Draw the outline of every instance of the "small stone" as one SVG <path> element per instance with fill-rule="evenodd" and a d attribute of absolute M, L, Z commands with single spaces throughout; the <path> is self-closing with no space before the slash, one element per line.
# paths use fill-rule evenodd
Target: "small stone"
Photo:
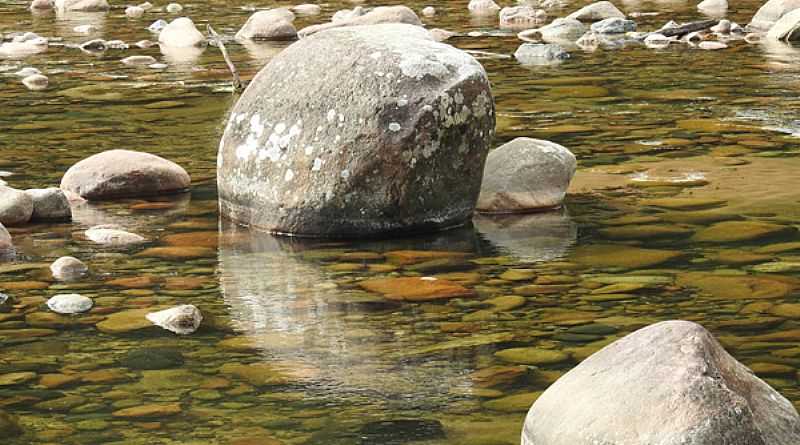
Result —
<path fill-rule="evenodd" d="M 108 47 L 105 41 L 101 39 L 95 39 L 85 42 L 80 45 L 81 50 L 89 52 L 98 52 L 107 51 Z"/>
<path fill-rule="evenodd" d="M 133 44 L 135 46 L 142 49 L 146 49 L 155 46 L 156 44 L 155 42 L 148 40 L 141 40 Z"/>
<path fill-rule="evenodd" d="M 54 8 L 54 0 L 32 0 L 29 8 L 33 11 L 42 11 L 49 10 Z"/>
<path fill-rule="evenodd" d="M 727 0 L 704 0 L 698 4 L 697 8 L 702 12 L 707 12 L 716 13 L 723 12 L 728 9 L 729 4 Z"/>
<path fill-rule="evenodd" d="M 180 367 L 184 362 L 183 356 L 179 350 L 171 348 L 146 348 L 129 351 L 121 361 L 122 365 L 130 369 L 137 370 L 156 370 L 174 368 Z"/>
<path fill-rule="evenodd" d="M 479 15 L 489 15 L 494 14 L 501 9 L 493 0 L 470 0 L 468 5 L 468 9 L 471 13 Z"/>
<path fill-rule="evenodd" d="M 23 384 L 34 380 L 38 375 L 34 372 L 13 372 L 15 373 L 0 374 L 0 387 L 9 386 L 13 386 Z"/>
<path fill-rule="evenodd" d="M 2 223 L 0 223 L 0 257 L 7 256 L 13 252 L 13 241 L 11 235 Z M 2 302 L 0 300 L 0 306 L 2 306 Z"/>
<path fill-rule="evenodd" d="M 594 21 L 603 20 L 611 18 L 625 18 L 625 14 L 609 1 L 599 1 L 583 7 L 567 16 L 569 18 L 584 21 Z"/>
<path fill-rule="evenodd" d="M 621 267 L 629 269 L 633 269 L 651 267 L 679 259 L 684 256 L 684 252 L 668 250 L 647 249 L 630 246 L 618 245 L 588 245 L 575 249 L 571 258 L 574 261 L 590 267 L 598 267 L 602 268 L 615 267 Z"/>
<path fill-rule="evenodd" d="M 33 200 L 33 211 L 31 217 L 31 221 L 69 221 L 72 217 L 71 207 L 65 193 L 59 188 L 52 187 L 44 189 L 29 189 L 24 192 Z"/>
<path fill-rule="evenodd" d="M 524 43 L 514 52 L 514 56 L 522 65 L 547 65 L 561 62 L 570 58 L 570 54 L 559 45 L 555 44 L 544 44 Z"/>
<path fill-rule="evenodd" d="M 76 407 L 84 404 L 87 402 L 87 398 L 79 395 L 68 395 L 66 396 L 38 403 L 34 407 L 35 409 L 43 411 L 49 411 L 61 413 L 67 412 Z"/>
<path fill-rule="evenodd" d="M 163 19 L 159 19 L 151 24 L 148 28 L 148 30 L 152 32 L 157 33 L 161 32 L 169 23 Z"/>
<path fill-rule="evenodd" d="M 73 28 L 74 33 L 85 34 L 90 34 L 98 31 L 98 30 L 96 26 L 87 24 L 88 25 L 80 25 Z"/>
<path fill-rule="evenodd" d="M 207 41 L 205 36 L 197 29 L 193 21 L 186 17 L 181 17 L 172 21 L 161 30 L 159 34 L 159 43 L 165 46 L 181 48 L 194 47 L 205 45 Z"/>
<path fill-rule="evenodd" d="M 321 6 L 314 4 L 303 4 L 297 5 L 292 7 L 291 10 L 296 13 L 302 15 L 317 15 L 321 13 Z"/>
<path fill-rule="evenodd" d="M 179 13 L 179 12 L 183 11 L 183 6 L 177 3 L 171 3 L 167 5 L 165 9 L 168 13 L 175 14 Z"/>
<path fill-rule="evenodd" d="M 263 40 L 267 41 L 296 39 L 297 35 L 296 29 L 292 23 L 294 19 L 294 14 L 289 10 L 282 8 L 258 11 L 251 16 L 234 37 L 238 40 Z"/>
<path fill-rule="evenodd" d="M 706 50 L 718 50 L 727 48 L 729 47 L 725 44 L 721 42 L 715 41 L 704 41 L 700 43 L 699 43 L 698 47 L 701 49 Z"/>
<path fill-rule="evenodd" d="M 70 256 L 62 257 L 51 264 L 50 269 L 54 278 L 63 281 L 70 281 L 75 280 L 84 276 L 88 273 L 88 269 L 87 265 L 78 259 Z"/>
<path fill-rule="evenodd" d="M 636 30 L 636 23 L 631 20 L 617 17 L 605 19 L 591 25 L 591 30 L 600 34 L 623 34 L 627 32 L 631 32 Z"/>
<path fill-rule="evenodd" d="M 47 302 L 48 307 L 54 312 L 61 314 L 75 314 L 89 311 L 93 307 L 93 302 L 90 298 L 77 294 L 61 294 L 51 297 Z"/>
<path fill-rule="evenodd" d="M 491 400 L 483 403 L 483 407 L 490 410 L 510 413 L 515 412 L 526 412 L 535 401 L 539 398 L 543 391 L 536 391 L 538 392 L 525 393 L 512 395 Z"/>
<path fill-rule="evenodd" d="M 146 307 L 145 309 L 138 309 L 126 310 L 114 313 L 106 317 L 106 319 L 96 324 L 96 326 L 99 331 L 110 334 L 123 334 L 152 327 L 153 325 L 145 316 L 152 311 Z"/>
<path fill-rule="evenodd" d="M 14 301 L 10 296 L 4 293 L 0 293 L 0 313 L 6 313 L 10 311 L 13 307 Z"/>
<path fill-rule="evenodd" d="M 698 231 L 692 238 L 693 241 L 703 242 L 724 243 L 747 242 L 755 241 L 763 239 L 790 235 L 798 231 L 794 227 L 776 224 L 756 221 L 724 221 L 713 225 L 705 229 Z"/>
<path fill-rule="evenodd" d="M 182 410 L 179 403 L 171 403 L 167 404 L 154 404 L 138 406 L 119 410 L 112 413 L 113 417 L 124 418 L 132 418 L 136 419 L 141 418 L 160 418 L 180 414 Z"/>
<path fill-rule="evenodd" d="M 147 240 L 139 235 L 125 231 L 115 226 L 102 225 L 100 226 L 95 226 L 87 230 L 85 233 L 88 239 L 96 243 L 111 246 L 120 246 L 143 243 Z"/>
<path fill-rule="evenodd" d="M 421 12 L 423 16 L 430 17 L 432 17 L 436 15 L 436 10 L 433 6 L 429 6 L 424 8 L 423 8 Z"/>
<path fill-rule="evenodd" d="M 180 335 L 186 335 L 195 332 L 199 327 L 203 319 L 201 312 L 194 305 L 182 305 L 152 313 L 148 313 L 146 317 L 149 321 L 158 326 Z"/>
<path fill-rule="evenodd" d="M 429 277 L 404 277 L 400 278 L 383 278 L 367 280 L 358 283 L 361 287 L 369 291 L 379 293 L 390 300 L 416 302 L 455 298 L 474 297 L 477 293 L 456 283 L 446 280 L 441 280 Z"/>
<path fill-rule="evenodd" d="M 723 19 L 718 22 L 718 24 L 710 28 L 710 31 L 715 33 L 722 34 L 727 34 L 731 32 L 732 27 L 732 23 L 728 19 Z"/>
<path fill-rule="evenodd" d="M 88 12 L 105 11 L 109 9 L 110 7 L 107 0 L 55 0 L 55 8 L 61 11 L 77 11 Z"/>
<path fill-rule="evenodd" d="M 137 19 L 143 16 L 145 12 L 145 9 L 144 9 L 139 6 L 130 6 L 125 9 L 125 15 L 129 18 Z"/>
<path fill-rule="evenodd" d="M 546 11 L 539 9 L 535 9 L 530 6 L 525 5 L 521 6 L 508 7 L 501 9 L 499 15 L 501 28 L 516 29 L 527 29 L 539 24 L 543 23 L 547 16 Z"/>
<path fill-rule="evenodd" d="M 0 224 L 7 226 L 12 226 L 24 224 L 30 220 L 33 213 L 33 201 L 27 194 L 22 191 L 14 189 L 4 186 L 0 186 Z"/>
<path fill-rule="evenodd" d="M 42 91 L 48 88 L 49 82 L 48 78 L 43 75 L 37 74 L 23 78 L 22 82 L 29 90 L 34 91 Z"/>
<path fill-rule="evenodd" d="M 130 56 L 121 60 L 121 63 L 128 65 L 150 65 L 157 62 L 155 58 L 151 56 Z"/>
<path fill-rule="evenodd" d="M 41 74 L 41 71 L 39 69 L 32 67 L 25 67 L 14 73 L 14 75 L 18 76 L 19 77 L 26 77 L 37 74 Z"/>

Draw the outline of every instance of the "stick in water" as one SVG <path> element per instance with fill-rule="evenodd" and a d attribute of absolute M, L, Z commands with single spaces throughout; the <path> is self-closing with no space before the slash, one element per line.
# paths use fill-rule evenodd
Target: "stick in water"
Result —
<path fill-rule="evenodd" d="M 239 92 L 243 90 L 244 88 L 239 76 L 238 72 L 235 66 L 231 60 L 223 43 L 219 36 L 211 26 L 209 23 L 207 27 L 208 32 L 211 38 L 216 44 L 219 48 L 230 71 L 233 77 L 233 83 L 234 91 Z"/>

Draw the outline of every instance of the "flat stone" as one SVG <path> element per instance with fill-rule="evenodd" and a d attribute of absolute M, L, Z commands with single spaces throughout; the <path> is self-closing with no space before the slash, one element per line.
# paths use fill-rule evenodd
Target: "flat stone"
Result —
<path fill-rule="evenodd" d="M 111 314 L 104 321 L 97 323 L 96 327 L 101 332 L 109 334 L 122 334 L 153 327 L 152 323 L 145 316 L 154 309 L 148 308 L 143 309 L 137 309 L 125 310 Z"/>
<path fill-rule="evenodd" d="M 747 275 L 723 275 L 700 272 L 690 272 L 677 275 L 677 284 L 686 287 L 694 287 L 715 298 L 722 299 L 773 299 L 785 297 L 799 287 L 800 283 L 794 279 L 775 276 Z"/>
<path fill-rule="evenodd" d="M 0 374 L 0 387 L 5 386 L 12 386 L 26 383 L 34 380 L 38 375 L 34 372 L 16 372 L 14 373 Z"/>
<path fill-rule="evenodd" d="M 390 300 L 416 302 L 455 298 L 474 297 L 478 295 L 472 290 L 464 287 L 454 282 L 427 277 L 404 277 L 400 278 L 385 278 L 366 280 L 359 283 L 361 287 L 369 291 L 378 293 Z"/>
<path fill-rule="evenodd" d="M 122 418 L 161 418 L 180 414 L 182 411 L 181 407 L 179 403 L 170 403 L 166 404 L 154 404 L 138 406 L 115 411 L 111 414 L 115 417 Z"/>
<path fill-rule="evenodd" d="M 725 221 L 713 225 L 705 229 L 699 231 L 692 237 L 692 241 L 722 243 L 745 242 L 760 240 L 765 238 L 769 238 L 789 235 L 797 231 L 794 227 L 770 223 L 754 221 Z"/>
<path fill-rule="evenodd" d="M 602 268 L 617 267 L 632 269 L 651 267 L 677 260 L 685 255 L 681 251 L 648 249 L 619 245 L 590 245 L 576 248 L 571 256 L 571 260 L 589 267 L 598 267 Z"/>
<path fill-rule="evenodd" d="M 136 254 L 137 257 L 149 257 L 165 259 L 186 259 L 207 258 L 216 256 L 216 250 L 206 247 L 197 247 L 181 246 L 179 247 L 155 247 L 146 249 Z"/>

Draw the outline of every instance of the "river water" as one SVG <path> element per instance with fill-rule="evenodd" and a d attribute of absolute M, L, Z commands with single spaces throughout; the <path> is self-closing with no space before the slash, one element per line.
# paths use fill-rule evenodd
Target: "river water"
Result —
<path fill-rule="evenodd" d="M 68 166 L 93 153 L 116 148 L 152 152 L 180 163 L 194 178 L 190 195 L 153 200 L 129 200 L 74 208 L 74 222 L 11 228 L 19 257 L 0 265 L 0 288 L 18 301 L 13 311 L 0 314 L 0 408 L 17 416 L 26 434 L 2 443 L 15 444 L 517 444 L 526 409 L 547 386 L 594 351 L 638 328 L 660 320 L 685 319 L 701 322 L 739 359 L 799 407 L 800 325 L 800 244 L 796 224 L 800 211 L 797 195 L 800 51 L 782 44 L 750 45 L 740 40 L 721 51 L 704 51 L 680 44 L 658 51 L 635 45 L 586 53 L 574 50 L 572 59 L 555 67 L 525 68 L 510 57 L 520 42 L 491 19 L 470 18 L 464 1 L 445 2 L 425 25 L 478 35 L 455 37 L 450 43 L 475 53 L 488 71 L 497 104 L 497 145 L 519 136 L 549 139 L 569 147 L 579 158 L 579 169 L 564 211 L 498 219 L 476 218 L 473 226 L 418 238 L 356 242 L 295 241 L 249 232 L 218 220 L 215 185 L 216 151 L 228 110 L 235 101 L 228 72 L 217 48 L 162 55 L 157 47 L 89 55 L 69 45 L 96 38 L 136 41 L 154 37 L 145 28 L 166 12 L 150 11 L 140 20 L 128 20 L 117 6 L 107 14 L 31 15 L 23 1 L 0 2 L 0 32 L 33 31 L 58 40 L 46 53 L 22 60 L 0 59 L 0 169 L 9 185 L 20 188 L 55 186 Z M 433 276 L 473 292 L 462 298 L 413 303 L 393 301 L 364 287 L 368 279 Z M 184 14 L 230 38 L 253 9 L 285 4 L 211 0 L 185 4 Z M 141 323 L 143 313 L 177 304 L 195 304 L 206 317 L 200 331 L 183 338 Z M 619 3 L 626 12 L 659 13 L 636 18 L 641 30 L 654 30 L 666 22 L 702 19 L 692 2 L 677 1 Z M 114 222 L 148 238 L 148 244 L 126 249 L 98 248 L 82 235 L 86 227 Z M 246 80 L 285 45 L 227 45 Z M 60 317 L 49 312 L 43 302 L 53 294 L 74 292 L 93 297 L 96 308 L 80 317 Z M 62 255 L 74 255 L 90 265 L 90 278 L 61 284 L 51 278 L 47 265 Z M 47 92 L 28 92 L 12 73 L 24 66 L 36 66 L 51 78 Z M 133 55 L 152 55 L 169 66 L 162 70 L 124 66 L 118 60 Z M 745 25 L 760 4 L 750 0 L 736 3 L 727 17 Z M 352 3 L 331 2 L 320 16 L 298 18 L 297 27 L 321 22 Z M 550 12 L 552 18 L 583 6 L 578 2 Z M 97 32 L 78 35 L 73 27 L 90 23 Z M 428 4 L 410 2 L 417 11 Z"/>

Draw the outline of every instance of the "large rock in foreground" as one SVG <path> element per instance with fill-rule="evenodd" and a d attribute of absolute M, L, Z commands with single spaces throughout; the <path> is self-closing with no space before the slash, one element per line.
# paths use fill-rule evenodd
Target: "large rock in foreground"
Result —
<path fill-rule="evenodd" d="M 89 157 L 78 162 L 67 171 L 61 181 L 61 189 L 68 193 L 74 194 L 88 200 L 103 200 L 121 198 L 152 196 L 183 192 L 190 187 L 190 177 L 184 169 L 175 163 L 151 154 L 125 150 L 110 150 Z"/>
<path fill-rule="evenodd" d="M 303 39 L 280 53 L 255 77 L 234 108 L 221 142 L 218 160 L 218 185 L 222 214 L 238 222 L 277 233 L 325 237 L 345 237 L 440 229 L 462 224 L 470 218 L 479 192 L 482 172 L 495 121 L 493 101 L 487 76 L 482 66 L 470 54 L 434 41 L 426 30 L 412 25 L 389 24 L 338 28 Z"/>
<path fill-rule="evenodd" d="M 559 379 L 534 403 L 526 418 L 522 436 L 522 445 L 588 445 L 603 444 L 698 445 L 794 445 L 800 443 L 800 418 L 792 404 L 727 353 L 703 326 L 687 321 L 668 321 L 646 327 L 617 341 L 591 356 Z"/>
<path fill-rule="evenodd" d="M 477 205 L 478 212 L 489 213 L 521 213 L 556 208 L 562 205 L 568 187 L 576 169 L 576 158 L 569 150 L 558 144 L 549 141 L 527 138 L 518 138 L 493 150 L 488 156 L 480 195 Z"/>

